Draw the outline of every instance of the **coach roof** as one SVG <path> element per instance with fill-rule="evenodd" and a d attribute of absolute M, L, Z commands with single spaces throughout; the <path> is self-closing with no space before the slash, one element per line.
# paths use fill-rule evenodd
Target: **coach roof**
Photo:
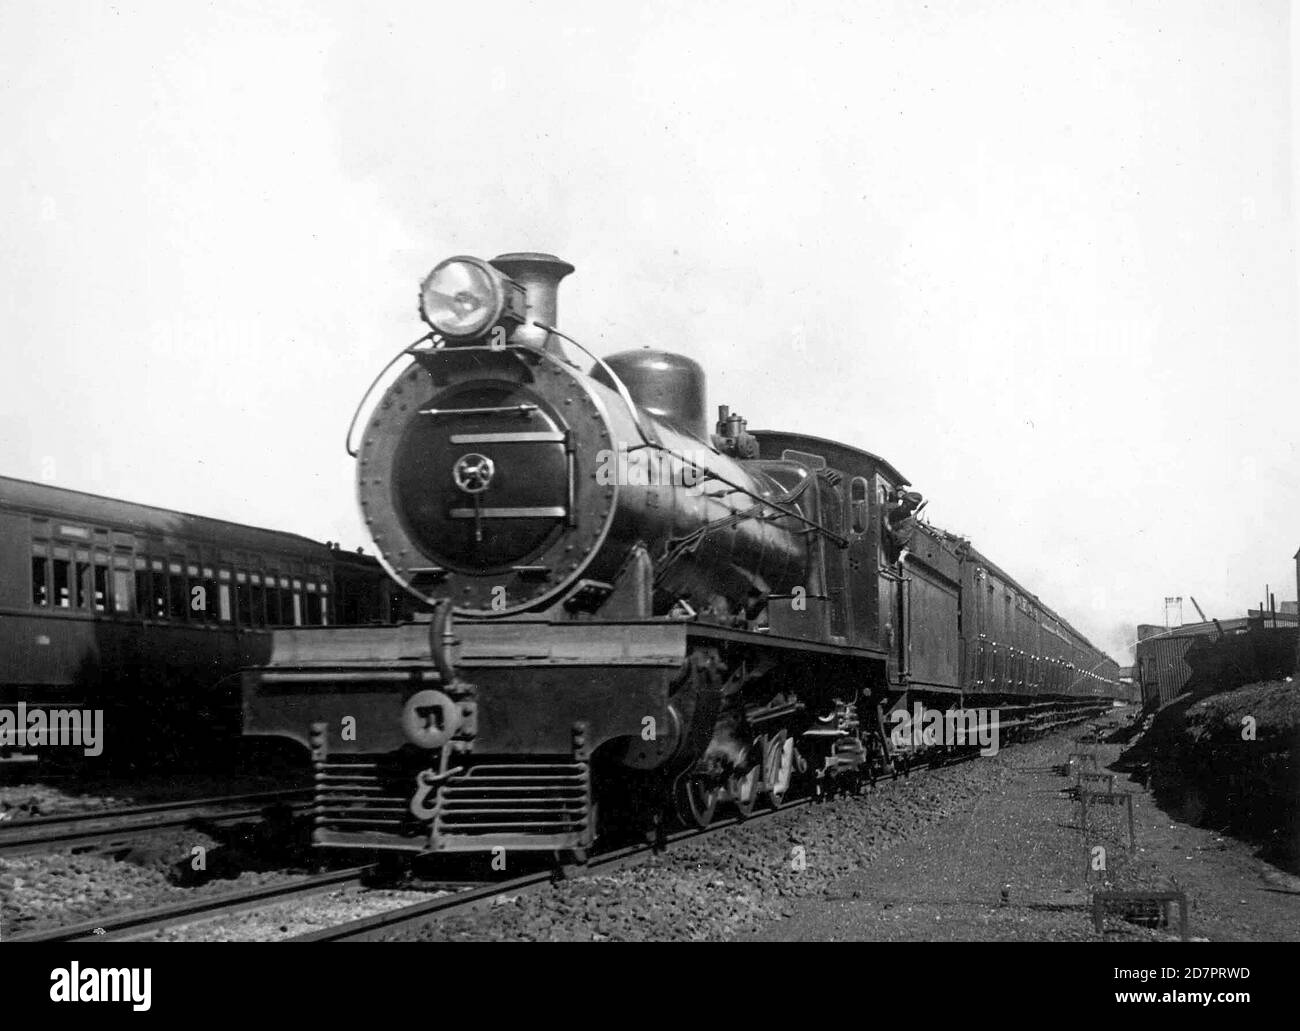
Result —
<path fill-rule="evenodd" d="M 326 547 L 323 543 L 301 535 L 110 498 L 85 492 L 0 475 L 0 507 L 131 530 L 139 534 L 173 534 L 199 538 L 234 547 L 272 549 L 299 548 L 305 551 L 320 551 L 325 558 Z"/>

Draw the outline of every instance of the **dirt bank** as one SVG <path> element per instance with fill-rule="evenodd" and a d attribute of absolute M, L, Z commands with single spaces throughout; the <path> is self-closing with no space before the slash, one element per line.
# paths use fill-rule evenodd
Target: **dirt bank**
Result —
<path fill-rule="evenodd" d="M 1300 682 L 1285 680 L 1254 684 L 1204 697 L 1177 699 L 1158 713 L 1143 739 L 1126 758 L 1148 767 L 1150 785 L 1159 803 L 1194 825 L 1216 828 L 1259 845 L 1271 861 L 1293 868 L 1300 863 Z"/>

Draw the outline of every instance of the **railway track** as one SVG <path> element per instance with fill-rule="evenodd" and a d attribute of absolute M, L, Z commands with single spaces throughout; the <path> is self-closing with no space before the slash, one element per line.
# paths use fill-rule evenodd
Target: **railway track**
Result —
<path fill-rule="evenodd" d="M 26 819 L 0 825 L 0 855 L 10 856 L 63 848 L 86 848 L 109 849 L 143 834 L 200 822 L 225 824 L 263 816 L 269 808 L 286 803 L 292 810 L 302 812 L 310 808 L 310 787 L 291 791 L 273 791 L 100 810 Z"/>
<path fill-rule="evenodd" d="M 284 901 L 306 898 L 342 888 L 361 888 L 380 871 L 379 863 L 302 877 L 295 880 L 187 900 L 175 904 L 110 916 L 6 938 L 10 943 L 119 941 L 144 936 L 157 930 L 203 920 L 224 917 Z M 574 871 L 586 873 L 614 870 L 658 851 L 660 844 L 647 843 L 620 848 L 594 858 L 585 864 L 571 864 L 534 871 L 511 879 L 467 886 L 462 882 L 428 882 L 420 890 L 449 892 L 412 904 L 285 939 L 291 941 L 357 941 L 372 938 L 437 917 L 450 916 L 501 895 L 515 895 L 541 888 Z M 742 822 L 750 824 L 812 803 L 813 797 L 788 800 L 780 809 L 717 820 L 708 827 L 683 830 L 665 837 L 664 846 L 717 833 Z"/>
<path fill-rule="evenodd" d="M 74 942 L 119 940 L 209 917 L 229 915 L 274 902 L 307 897 L 340 888 L 360 886 L 377 871 L 377 865 L 371 864 L 342 870 L 304 876 L 291 881 L 188 899 L 174 904 L 110 916 L 23 934 L 8 938 L 7 942 Z"/>
<path fill-rule="evenodd" d="M 416 926 L 431 919 L 449 917 L 500 897 L 537 891 L 573 872 L 585 874 L 612 871 L 640 860 L 665 847 L 719 833 L 742 823 L 752 825 L 815 802 L 812 795 L 787 799 L 781 807 L 721 818 L 702 828 L 687 828 L 668 835 L 660 842 L 629 845 L 595 856 L 584 864 L 572 863 L 536 870 L 511 879 L 467 885 L 463 882 L 425 882 L 419 890 L 447 892 L 416 902 L 284 939 L 291 941 L 311 942 L 372 940 Z M 381 870 L 377 863 L 247 889 L 187 900 L 174 904 L 30 933 L 7 939 L 12 942 L 121 940 L 143 936 L 160 929 L 222 917 L 292 899 L 302 899 L 342 888 L 364 888 Z M 962 760 L 937 756 L 934 763 L 913 768 L 912 773 Z M 1062 722 L 1084 722 L 1082 718 Z"/>
<path fill-rule="evenodd" d="M 376 862 L 249 889 L 193 898 L 175 904 L 104 917 L 9 937 L 10 943 L 35 943 L 39 941 L 121 941 L 182 924 L 232 915 L 252 909 L 345 888 L 361 888 L 381 870 Z M 482 884 L 465 885 L 462 880 L 421 884 L 422 891 L 448 891 L 415 904 L 290 937 L 289 941 L 361 941 L 433 918 L 455 914 L 504 894 L 518 894 L 542 888 L 571 871 L 593 872 L 614 869 L 655 852 L 659 844 L 628 845 L 591 859 L 585 866 L 574 863 Z M 717 820 L 708 827 L 687 829 L 667 836 L 666 845 L 720 832 L 741 822 L 753 823 L 813 802 L 813 798 L 796 798 L 778 809 L 748 816 Z"/>
<path fill-rule="evenodd" d="M 626 846 L 594 857 L 585 864 L 568 864 L 548 870 L 536 871 L 511 879 L 460 890 L 453 893 L 293 937 L 290 941 L 309 942 L 364 941 L 417 925 L 433 917 L 448 917 L 503 895 L 515 895 L 537 890 L 564 877 L 569 870 L 585 874 L 615 870 L 675 844 L 720 833 L 741 823 L 753 824 L 810 804 L 816 800 L 809 796 L 786 801 L 780 808 L 756 812 L 747 817 L 737 816 L 716 820 L 707 827 L 686 829 L 666 836 L 663 842 Z"/>
<path fill-rule="evenodd" d="M 663 842 L 628 846 L 594 857 L 584 865 L 573 864 L 546 871 L 535 871 L 510 880 L 481 885 L 296 936 L 288 940 L 306 942 L 353 941 L 373 940 L 393 932 L 416 926 L 432 918 L 445 918 L 501 896 L 536 891 L 572 870 L 584 873 L 609 872 L 634 862 L 656 851 L 663 845 L 668 846 L 718 833 L 742 823 L 751 825 L 814 802 L 816 798 L 810 795 L 786 800 L 779 808 L 756 811 L 747 816 L 736 815 L 715 820 L 705 828 L 688 828 L 667 836 Z M 1101 712 L 1077 712 L 1059 720 L 1036 722 L 1029 730 L 1028 737 L 1035 738 L 1065 726 L 1101 718 Z M 976 752 L 972 750 L 961 757 L 935 754 L 930 763 L 915 768 L 916 773 L 971 758 Z"/>

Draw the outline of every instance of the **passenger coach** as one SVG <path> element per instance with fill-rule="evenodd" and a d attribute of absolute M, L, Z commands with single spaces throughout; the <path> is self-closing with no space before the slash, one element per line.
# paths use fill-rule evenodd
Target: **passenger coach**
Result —
<path fill-rule="evenodd" d="M 300 536 L 0 476 L 0 705 L 97 706 L 115 715 L 106 731 L 120 742 L 183 730 L 216 739 L 237 734 L 238 693 L 216 685 L 238 669 L 268 661 L 272 628 L 379 622 L 410 616 L 413 606 L 372 559 Z"/>

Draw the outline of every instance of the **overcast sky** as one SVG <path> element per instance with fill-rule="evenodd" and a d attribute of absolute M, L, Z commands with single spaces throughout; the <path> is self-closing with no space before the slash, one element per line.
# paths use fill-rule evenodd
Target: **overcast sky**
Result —
<path fill-rule="evenodd" d="M 560 295 L 560 325 L 599 353 L 647 344 L 691 354 L 710 372 L 710 404 L 729 403 L 759 428 L 789 428 L 846 441 L 888 457 L 927 496 L 933 522 L 963 534 L 1121 660 L 1136 622 L 1162 622 L 1165 595 L 1194 596 L 1212 617 L 1238 615 L 1272 584 L 1279 598 L 1294 598 L 1300 523 L 1296 398 L 1300 390 L 1291 54 L 1299 40 L 1286 2 L 776 2 L 619 4 L 51 3 L 0 1 L 0 193 L 1 473 L 367 546 L 342 437 L 356 400 L 380 365 L 419 333 L 417 282 L 442 256 L 547 249 L 577 265 Z"/>

